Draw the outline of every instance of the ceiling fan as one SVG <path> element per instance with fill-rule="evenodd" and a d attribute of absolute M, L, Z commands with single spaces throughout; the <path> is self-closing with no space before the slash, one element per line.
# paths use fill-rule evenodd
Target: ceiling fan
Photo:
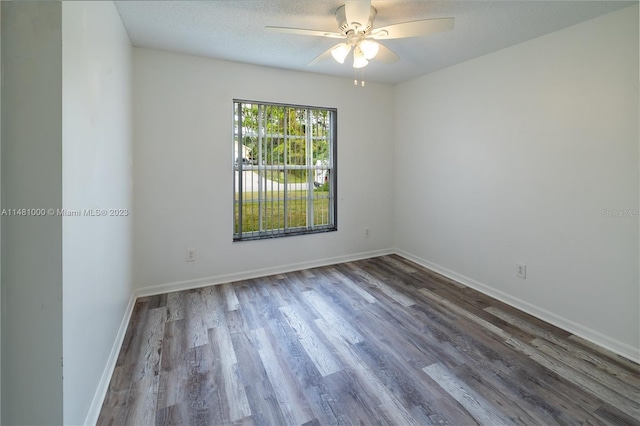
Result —
<path fill-rule="evenodd" d="M 267 26 L 266 29 L 284 33 L 325 37 L 345 40 L 332 47 L 311 61 L 308 65 L 313 65 L 331 57 L 342 64 L 353 48 L 353 68 L 363 68 L 374 58 L 386 63 L 392 63 L 400 59 L 395 53 L 376 40 L 394 39 L 421 36 L 452 29 L 454 25 L 454 18 L 448 18 L 426 19 L 400 23 L 374 29 L 373 24 L 377 11 L 371 4 L 371 0 L 358 0 L 354 1 L 346 1 L 344 5 L 339 7 L 335 13 L 338 24 L 339 32 L 283 27 Z"/>

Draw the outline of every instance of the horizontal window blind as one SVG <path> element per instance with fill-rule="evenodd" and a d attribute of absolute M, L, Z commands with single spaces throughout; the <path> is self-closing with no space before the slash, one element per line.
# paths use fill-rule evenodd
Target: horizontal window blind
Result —
<path fill-rule="evenodd" d="M 336 230 L 336 193 L 337 183 L 336 160 L 337 109 L 234 100 L 234 136 L 233 140 L 234 206 L 233 240 L 239 241 L 331 231 Z"/>

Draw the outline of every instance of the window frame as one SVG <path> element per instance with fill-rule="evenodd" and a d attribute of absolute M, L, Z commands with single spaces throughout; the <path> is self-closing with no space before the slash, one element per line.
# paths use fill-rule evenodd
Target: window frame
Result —
<path fill-rule="evenodd" d="M 241 99 L 234 98 L 232 104 L 232 149 L 233 189 L 233 222 L 232 233 L 234 242 L 260 240 L 292 236 L 331 232 L 338 230 L 337 183 L 338 174 L 337 170 L 338 112 L 337 108 Z M 236 108 L 249 104 L 264 107 L 289 108 L 300 110 L 319 110 L 330 114 L 328 133 L 329 156 L 326 171 L 329 175 L 328 180 L 328 224 L 321 225 L 307 224 L 302 227 L 287 227 L 285 218 L 287 211 L 283 209 L 283 227 L 266 230 L 249 231 L 243 232 L 242 228 L 243 182 L 243 172 L 246 166 L 243 148 L 243 126 L 237 121 Z M 304 198 L 307 204 L 313 204 L 314 185 L 309 186 L 312 182 L 308 175 L 312 172 L 315 177 L 317 170 L 324 170 L 315 165 L 304 164 L 303 168 L 307 173 L 307 186 Z M 266 171 L 267 167 L 259 161 L 257 165 L 250 165 L 250 170 Z M 313 135 L 308 133 L 305 127 L 304 139 L 310 138 L 313 144 Z M 292 170 L 286 160 L 282 165 L 284 170 Z M 285 195 L 283 200 L 291 199 L 286 195 L 288 188 L 283 191 Z M 286 140 L 288 135 L 286 128 L 283 136 Z M 307 218 L 313 217 L 313 213 L 307 213 Z M 241 118 L 243 114 L 238 114 Z M 268 167 L 273 168 L 273 164 Z M 296 166 L 300 170 L 300 165 Z"/>

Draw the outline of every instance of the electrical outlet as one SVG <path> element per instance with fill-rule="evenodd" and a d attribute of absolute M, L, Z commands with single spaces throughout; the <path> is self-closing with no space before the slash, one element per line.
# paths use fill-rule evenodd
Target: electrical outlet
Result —
<path fill-rule="evenodd" d="M 369 227 L 365 227 L 364 230 L 364 236 L 365 238 L 369 238 L 370 236 L 370 229 Z"/>
<path fill-rule="evenodd" d="M 516 276 L 523 279 L 526 279 L 526 265 L 524 264 L 517 263 L 516 266 Z"/>
<path fill-rule="evenodd" d="M 196 250 L 194 249 L 187 249 L 186 256 L 186 261 L 189 262 L 195 262 L 196 258 Z"/>

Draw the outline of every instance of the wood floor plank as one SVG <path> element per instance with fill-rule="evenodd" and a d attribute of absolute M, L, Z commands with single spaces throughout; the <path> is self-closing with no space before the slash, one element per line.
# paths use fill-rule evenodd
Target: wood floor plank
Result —
<path fill-rule="evenodd" d="M 611 390 L 592 379 L 578 372 L 529 346 L 522 343 L 514 339 L 508 339 L 505 343 L 528 356 L 538 363 L 569 381 L 586 390 L 609 404 L 616 407 L 626 414 L 633 418 L 640 419 L 640 405 L 639 401 L 632 401 Z"/>
<path fill-rule="evenodd" d="M 187 331 L 185 328 L 185 319 L 167 321 L 165 325 L 165 332 L 163 337 L 162 348 L 161 368 L 159 377 L 158 398 L 157 405 L 158 409 L 168 408 L 177 404 L 181 401 L 181 396 L 184 392 L 186 372 L 186 365 L 184 348 L 188 346 L 186 342 Z M 175 407 L 171 410 L 175 413 Z"/>
<path fill-rule="evenodd" d="M 561 348 L 559 348 L 542 339 L 537 338 L 528 343 L 533 347 L 537 349 L 541 352 L 561 362 L 575 370 L 594 380 L 625 397 L 633 401 L 640 401 L 640 391 L 632 385 L 630 385 L 614 376 L 594 367 L 593 365 L 572 356 Z"/>
<path fill-rule="evenodd" d="M 332 280 L 319 280 L 315 284 L 313 290 L 321 294 L 333 308 L 350 321 L 360 313 L 367 310 L 372 304 L 367 301 L 351 290 L 346 285 Z"/>
<path fill-rule="evenodd" d="M 252 378 L 245 385 L 245 390 L 252 413 L 252 419 L 255 424 L 260 425 L 282 425 L 287 424 L 286 420 L 279 404 L 275 396 L 275 390 L 267 376 L 258 353 L 256 349 L 258 345 L 251 331 L 247 330 L 240 332 L 231 333 L 232 342 L 235 349 L 238 362 L 238 372 L 241 377 Z M 224 424 L 231 422 L 222 420 L 213 422 L 213 425 Z M 219 416 L 223 416 L 222 402 L 218 407 Z"/>
<path fill-rule="evenodd" d="M 403 353 L 413 345 L 419 352 L 415 365 L 419 370 L 426 365 L 442 360 L 454 366 L 465 361 L 448 342 L 449 336 L 433 325 L 422 326 L 410 313 L 387 308 L 378 304 L 363 314 L 361 328 L 366 341 L 372 341 L 381 346 L 384 345 L 389 347 L 388 352 L 404 358 L 406 363 L 410 358 Z M 403 331 L 403 336 L 393 336 L 400 327 Z M 376 336 L 381 339 L 375 341 Z"/>
<path fill-rule="evenodd" d="M 118 424 L 124 424 L 128 410 L 127 403 L 129 399 L 132 381 L 130 381 L 138 364 L 138 359 L 141 351 L 143 340 L 139 337 L 144 335 L 144 331 L 147 325 L 146 320 L 148 312 L 148 305 L 147 300 L 143 299 L 136 301 L 131 317 L 110 382 L 107 394 L 103 402 L 101 410 L 101 415 L 98 421 L 99 425 Z"/>
<path fill-rule="evenodd" d="M 306 401 L 298 391 L 292 376 L 286 373 L 286 367 L 281 366 L 279 358 L 264 328 L 261 328 L 254 331 L 254 335 L 259 346 L 258 352 L 268 378 L 274 390 L 275 397 L 283 412 L 288 424 L 303 424 L 312 421 L 314 417 Z"/>
<path fill-rule="evenodd" d="M 370 273 L 363 269 L 355 268 L 354 272 L 358 275 L 371 286 L 377 289 L 398 303 L 405 307 L 411 306 L 415 303 L 412 299 L 401 293 L 397 291 L 388 285 L 384 282 L 375 277 Z M 350 262 L 346 267 L 353 268 L 353 266 Z"/>
<path fill-rule="evenodd" d="M 128 401 L 128 413 L 126 421 L 129 424 L 151 424 L 155 421 L 158 385 L 158 373 L 160 369 L 160 350 L 166 317 L 166 307 L 149 309 L 146 319 L 146 328 L 143 334 L 144 338 L 141 353 L 131 384 L 131 389 Z"/>
<path fill-rule="evenodd" d="M 636 418 L 640 417 L 640 408 L 637 402 L 635 403 L 620 395 L 597 382 L 544 354 L 532 347 L 514 338 L 503 330 L 484 320 L 452 304 L 448 301 L 422 288 L 421 292 L 461 315 L 481 325 L 487 330 L 495 334 L 505 340 L 505 344 L 530 357 L 540 364 L 557 374 L 587 390 L 607 402 L 617 407 L 626 414 Z"/>
<path fill-rule="evenodd" d="M 317 420 L 321 424 L 339 425 L 335 407 L 330 405 L 336 401 L 327 387 L 324 378 L 330 376 L 322 376 L 302 345 L 295 331 L 289 324 L 282 313 L 276 308 L 278 315 L 272 316 L 270 308 L 266 310 L 268 317 L 263 318 L 265 324 L 274 338 L 281 356 L 286 358 L 291 374 L 298 382 L 304 396 Z"/>
<path fill-rule="evenodd" d="M 498 412 L 485 401 L 483 397 L 468 387 L 438 363 L 423 368 L 424 372 L 428 375 L 467 410 L 479 424 L 483 424 L 501 426 L 505 426 L 514 424 Z"/>
<path fill-rule="evenodd" d="M 185 296 L 184 292 L 173 292 L 167 294 L 167 321 L 172 321 L 184 319 L 185 305 Z"/>
<path fill-rule="evenodd" d="M 413 418 L 402 404 L 398 402 L 396 397 L 387 389 L 368 366 L 364 363 L 346 340 L 323 319 L 319 319 L 315 321 L 319 329 L 330 343 L 334 349 L 339 355 L 343 362 L 349 365 L 351 371 L 367 391 L 370 397 L 374 396 L 380 401 L 380 406 L 392 424 L 417 425 L 417 421 Z"/>
<path fill-rule="evenodd" d="M 204 329 L 207 330 L 220 326 L 222 322 L 221 318 L 223 314 L 223 306 L 222 297 L 218 286 L 209 286 L 199 290 L 198 293 L 202 300 L 203 305 L 198 306 L 204 309 L 199 311 Z"/>
<path fill-rule="evenodd" d="M 572 344 L 572 340 L 563 339 L 536 326 L 522 319 L 494 307 L 484 309 L 488 312 L 532 334 L 549 342 L 551 346 L 567 351 L 569 356 L 579 359 L 589 364 L 593 368 L 603 371 L 605 375 L 614 377 L 625 383 L 633 389 L 638 390 L 640 382 L 640 372 L 623 368 L 613 362 L 608 361 L 607 357 L 599 356 L 581 348 L 578 344 Z"/>
<path fill-rule="evenodd" d="M 316 292 L 312 290 L 302 293 L 308 301 L 325 320 L 353 345 L 363 340 L 362 336 L 346 321 Z"/>
<path fill-rule="evenodd" d="M 369 335 L 366 340 L 356 345 L 352 345 L 355 353 L 359 358 L 376 376 L 377 380 L 395 396 L 395 401 L 383 403 L 385 410 L 393 409 L 399 401 L 409 414 L 418 424 L 473 424 L 473 419 L 453 402 L 439 396 L 441 389 L 430 382 L 422 379 L 424 372 L 416 365 L 424 365 L 428 362 L 424 359 L 415 361 L 411 364 L 400 361 L 393 351 L 382 350 L 387 346 Z"/>
<path fill-rule="evenodd" d="M 215 424 L 219 424 L 222 416 L 220 415 L 217 402 L 222 400 L 221 390 L 217 378 L 223 374 L 224 366 L 219 360 L 216 349 L 209 344 L 202 347 L 197 347 L 192 350 L 196 352 L 193 358 L 194 363 L 190 365 L 190 379 L 188 383 L 189 389 L 186 396 L 191 412 L 195 412 L 200 418 L 204 419 L 207 425 Z M 193 359 L 189 355 L 187 359 Z"/>
<path fill-rule="evenodd" d="M 388 256 L 383 259 L 398 269 L 404 272 L 411 274 L 418 272 L 417 268 L 407 262 L 402 261 L 402 258 L 392 256 Z"/>
<path fill-rule="evenodd" d="M 640 367 L 633 362 L 396 255 L 391 255 L 137 299 L 98 420 L 98 425 L 290 425 L 469 425 L 473 424 L 564 425 L 640 425 Z"/>
<path fill-rule="evenodd" d="M 419 290 L 428 297 L 444 307 L 459 315 L 480 325 L 488 331 L 498 336 L 503 339 L 508 339 L 512 337 L 503 330 L 489 322 L 472 314 L 460 307 L 442 297 L 441 297 L 434 293 L 425 289 Z"/>
<path fill-rule="evenodd" d="M 137 354 L 142 343 L 140 337 L 146 324 L 146 316 L 149 309 L 147 301 L 142 299 L 136 301 L 131 317 L 120 351 L 116 364 L 116 366 L 133 365 L 132 358 Z"/>
<path fill-rule="evenodd" d="M 568 338 L 571 341 L 579 344 L 586 348 L 590 349 L 596 353 L 608 358 L 612 362 L 617 364 L 633 372 L 634 378 L 640 378 L 640 365 L 632 361 L 612 352 L 611 351 L 585 339 L 579 336 L 573 335 L 569 335 Z"/>
<path fill-rule="evenodd" d="M 379 401 L 371 397 L 358 380 L 354 380 L 354 376 L 347 367 L 341 371 L 324 378 L 323 381 L 329 394 L 333 396 L 334 405 L 340 408 L 335 413 L 339 424 L 364 425 L 375 424 L 380 425 L 395 426 L 387 419 L 391 416 L 386 415 L 380 406 Z"/>
<path fill-rule="evenodd" d="M 253 290 L 253 286 L 246 282 L 241 282 L 236 285 L 236 294 L 240 303 L 240 307 L 239 309 L 247 325 L 248 330 L 254 330 L 263 327 L 264 325 L 258 314 L 258 310 L 255 305 L 258 303 L 256 294 Z"/>
<path fill-rule="evenodd" d="M 548 425 L 560 423 L 564 420 L 558 411 L 550 410 L 543 400 L 531 396 L 530 393 L 517 386 L 511 381 L 505 380 L 503 376 L 496 376 L 492 377 L 490 369 L 481 368 L 475 369 L 468 365 L 462 365 L 451 371 L 467 389 L 472 389 L 483 398 L 485 402 L 492 407 L 510 422 L 520 425 Z"/>
<path fill-rule="evenodd" d="M 234 311 L 238 309 L 239 305 L 239 301 L 236 294 L 233 286 L 229 284 L 223 284 L 221 286 L 224 297 L 226 304 L 226 311 Z"/>
<path fill-rule="evenodd" d="M 616 408 L 609 405 L 603 405 L 595 410 L 594 413 L 600 421 L 599 423 L 611 424 L 620 425 L 634 425 L 638 423 L 638 419 L 630 417 Z"/>
<path fill-rule="evenodd" d="M 251 409 L 249 405 L 243 382 L 238 373 L 237 359 L 229 331 L 224 327 L 217 327 L 209 330 L 209 339 L 212 345 L 216 346 L 219 350 L 221 370 L 221 380 L 224 385 L 226 399 L 229 412 L 229 416 L 232 422 L 238 421 L 246 417 L 251 415 Z"/>
<path fill-rule="evenodd" d="M 447 367 L 457 371 L 464 367 L 472 371 L 474 377 L 481 375 L 485 390 L 495 388 L 505 396 L 504 401 L 515 400 L 508 406 L 521 405 L 528 407 L 532 417 L 542 418 L 537 424 L 572 423 L 577 419 L 589 423 L 594 417 L 585 409 L 596 409 L 599 405 L 598 401 L 581 392 L 572 390 L 555 375 L 537 364 L 526 363 L 525 355 L 516 352 L 507 357 L 502 356 L 500 347 L 491 346 L 491 340 L 467 326 L 462 329 L 457 329 L 454 324 L 443 323 L 435 326 L 442 331 L 450 344 L 440 346 L 448 349 L 439 355 L 441 364 L 451 360 L 457 360 L 455 364 Z M 566 404 L 559 407 L 554 404 Z"/>
<path fill-rule="evenodd" d="M 302 318 L 299 312 L 291 306 L 284 306 L 279 309 L 284 315 L 287 321 L 296 334 L 300 342 L 308 355 L 315 365 L 321 375 L 326 376 L 341 370 L 342 367 L 318 336 Z"/>
<path fill-rule="evenodd" d="M 336 280 L 350 290 L 356 294 L 368 303 L 375 303 L 377 300 L 375 296 L 374 296 L 361 286 L 357 285 L 357 282 L 349 278 L 349 275 L 345 275 L 345 271 L 348 274 L 352 274 L 354 273 L 343 265 L 337 265 L 332 268 L 328 268 L 328 274 L 331 278 Z"/>
<path fill-rule="evenodd" d="M 500 355 L 500 351 L 491 346 L 491 340 L 467 326 L 460 328 L 455 324 L 434 324 L 438 321 L 431 321 L 431 332 L 437 333 L 438 339 L 443 339 L 441 344 L 432 348 L 435 353 L 434 358 L 451 370 L 457 372 L 464 368 L 473 373 L 464 376 L 480 382 L 479 391 L 497 393 L 496 402 L 506 414 L 515 418 L 527 418 L 540 419 L 536 421 L 526 421 L 525 424 L 541 424 L 572 423 L 572 417 L 563 415 L 566 409 L 561 410 L 548 402 L 550 397 L 557 402 L 564 399 L 562 383 L 558 383 L 555 376 L 548 376 L 546 370 L 522 363 L 524 355 L 514 354 L 507 358 Z M 593 417 L 583 411 L 572 413 L 582 419 Z M 513 408 L 520 407 L 527 412 L 523 415 Z M 575 403 L 580 403 L 580 398 L 577 398 Z M 595 409 L 597 403 L 592 405 Z"/>
<path fill-rule="evenodd" d="M 187 325 L 186 329 L 187 335 L 187 347 L 190 348 L 203 345 L 208 344 L 207 326 L 205 326 L 203 317 L 207 311 L 204 304 L 200 291 L 196 290 L 192 290 L 187 293 L 185 297 L 186 303 L 186 317 Z"/>

